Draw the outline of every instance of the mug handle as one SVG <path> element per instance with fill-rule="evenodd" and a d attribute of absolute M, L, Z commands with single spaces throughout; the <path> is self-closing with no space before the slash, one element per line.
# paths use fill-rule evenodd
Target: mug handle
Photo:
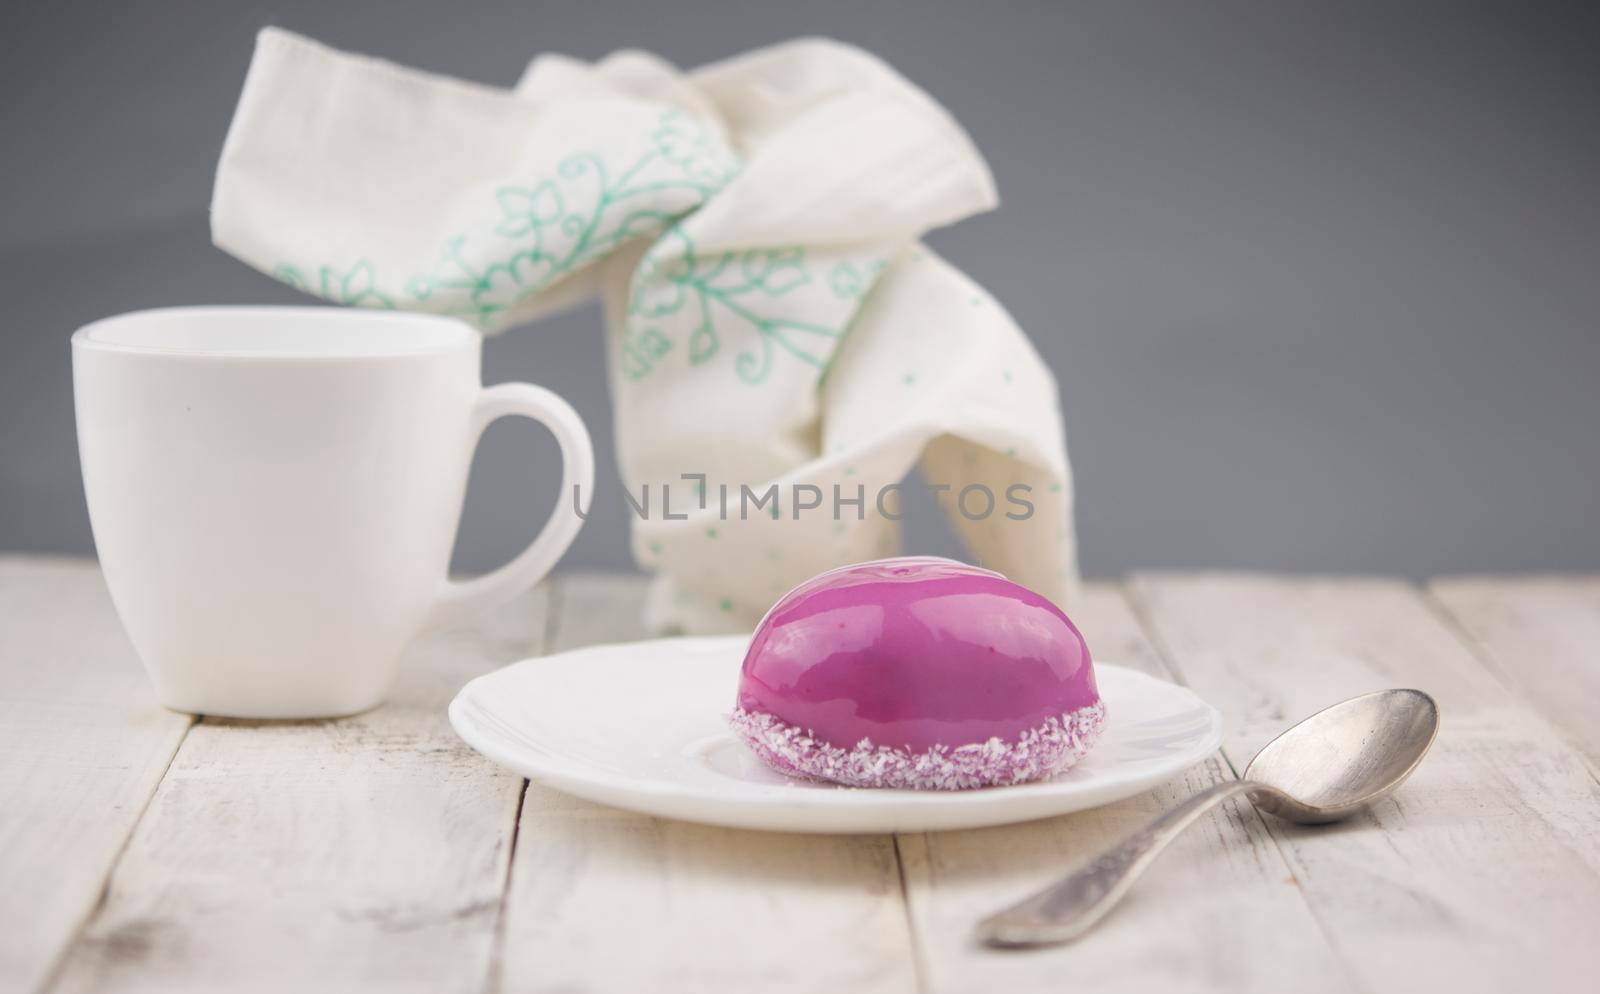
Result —
<path fill-rule="evenodd" d="M 508 563 L 493 571 L 468 581 L 447 581 L 424 628 L 433 630 L 450 627 L 513 597 L 537 584 L 564 554 L 580 529 L 590 504 L 594 479 L 594 459 L 590 438 L 581 418 L 564 399 L 543 387 L 522 383 L 505 383 L 482 389 L 473 410 L 469 438 L 474 448 L 490 423 L 507 416 L 523 416 L 544 424 L 558 441 L 563 461 L 562 479 L 554 513 L 533 541 Z M 574 485 L 580 487 L 577 508 L 567 503 Z"/>

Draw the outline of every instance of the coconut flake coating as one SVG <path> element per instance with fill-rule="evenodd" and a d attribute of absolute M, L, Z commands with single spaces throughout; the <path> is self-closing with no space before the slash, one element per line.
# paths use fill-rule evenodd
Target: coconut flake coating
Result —
<path fill-rule="evenodd" d="M 834 782 L 854 787 L 935 790 L 953 790 L 1020 783 L 1044 778 L 1069 768 L 1086 754 L 1103 727 L 1105 708 L 1098 702 L 1027 732 L 1009 744 L 999 738 L 954 747 L 936 746 L 922 752 L 873 745 L 868 739 L 847 750 L 819 740 L 798 727 L 781 722 L 771 714 L 735 709 L 729 720 L 734 730 L 768 766 L 789 776 Z"/>
<path fill-rule="evenodd" d="M 792 590 L 771 609 L 756 631 L 742 669 L 733 729 L 779 772 L 862 786 L 952 789 L 1018 782 L 1052 775 L 1081 758 L 1097 736 L 1104 717 L 1087 645 L 1067 617 L 1046 599 L 995 573 L 940 558 L 902 558 L 860 564 L 825 573 Z"/>

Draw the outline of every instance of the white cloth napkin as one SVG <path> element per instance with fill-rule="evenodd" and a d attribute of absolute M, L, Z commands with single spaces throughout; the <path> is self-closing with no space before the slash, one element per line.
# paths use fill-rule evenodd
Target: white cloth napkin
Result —
<path fill-rule="evenodd" d="M 457 314 L 490 333 L 599 295 L 604 299 L 620 468 L 634 504 L 633 555 L 656 575 L 646 613 L 653 627 L 698 632 L 747 630 L 787 588 L 828 567 L 895 553 L 899 545 L 897 484 L 915 467 L 935 486 L 974 559 L 1064 604 L 1077 584 L 1069 470 L 1055 379 L 997 300 L 917 241 L 922 232 L 996 206 L 992 176 L 967 134 L 933 99 L 868 53 L 833 41 L 800 39 L 684 73 L 648 53 L 624 51 L 590 64 L 555 55 L 536 58 L 513 91 L 486 87 L 333 50 L 279 29 L 263 30 L 219 164 L 211 212 L 214 243 L 253 266 L 332 302 Z M 777 485 L 777 502 L 754 504 Z"/>

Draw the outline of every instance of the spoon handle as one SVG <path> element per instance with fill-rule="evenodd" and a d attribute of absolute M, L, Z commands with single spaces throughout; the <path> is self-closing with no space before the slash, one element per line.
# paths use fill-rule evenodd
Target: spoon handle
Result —
<path fill-rule="evenodd" d="M 1083 935 L 1121 900 L 1133 883 L 1175 837 L 1207 810 L 1231 797 L 1267 789 L 1255 782 L 1236 780 L 1213 786 L 1163 815 L 1062 880 L 1015 905 L 980 921 L 976 929 L 980 939 L 993 946 L 1029 946 L 1069 941 Z"/>

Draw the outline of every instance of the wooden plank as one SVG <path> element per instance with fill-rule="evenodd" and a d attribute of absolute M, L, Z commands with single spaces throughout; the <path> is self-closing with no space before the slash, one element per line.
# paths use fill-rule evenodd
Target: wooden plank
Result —
<path fill-rule="evenodd" d="M 477 756 L 457 738 L 446 722 L 445 705 L 464 682 L 488 669 L 540 650 L 545 620 L 543 591 L 535 591 L 473 626 L 425 640 L 406 653 L 399 685 L 388 702 L 363 716 L 323 722 L 201 721 L 185 740 L 111 879 L 106 901 L 68 957 L 57 988 L 62 991 L 419 991 L 482 991 L 488 976 L 522 779 Z"/>
<path fill-rule="evenodd" d="M 613 810 L 559 794 L 534 784 L 527 789 L 508 895 L 501 989 L 509 994 L 527 991 L 624 991 L 901 992 L 914 990 L 915 978 L 892 838 L 884 836 L 832 837 L 734 831 L 674 822 Z M 560 648 L 643 637 L 639 619 L 643 581 L 579 576 L 561 579 L 554 594 L 559 613 L 552 644 Z"/>
<path fill-rule="evenodd" d="M 1600 945 L 1593 941 L 1594 922 L 1600 921 L 1600 788 L 1578 753 L 1488 670 L 1410 585 L 1388 580 L 1293 580 L 1253 576 L 1141 577 L 1130 589 L 1158 644 L 1188 683 L 1230 717 L 1224 753 L 1240 769 L 1260 746 L 1296 720 L 1345 697 L 1391 686 L 1417 686 L 1438 698 L 1444 725 L 1432 753 L 1398 795 L 1340 827 L 1304 828 L 1267 820 L 1311 906 L 1363 987 L 1373 990 L 1588 991 L 1600 967 Z"/>
<path fill-rule="evenodd" d="M 1064 817 L 995 829 L 901 836 L 900 844 L 911 910 L 928 989 L 935 992 L 1173 991 L 1207 989 L 1246 992 L 1348 990 L 1349 979 L 1306 905 L 1294 879 L 1254 809 L 1242 802 L 1227 804 L 1190 829 L 1137 886 L 1131 897 L 1092 933 L 1073 945 L 1030 951 L 991 950 L 971 941 L 972 926 L 979 918 L 1040 888 L 1183 800 L 1233 774 L 1217 756 L 1165 786 L 1129 801 Z M 1074 615 L 1097 657 L 1171 679 L 1119 589 L 1112 585 L 1089 585 Z"/>
<path fill-rule="evenodd" d="M 0 556 L 0 991 L 30 991 L 41 985 L 98 900 L 112 866 L 193 719 L 160 708 L 116 616 L 94 561 Z"/>
<path fill-rule="evenodd" d="M 1584 751 L 1593 769 L 1600 769 L 1600 576 L 1574 577 L 1547 576 L 1510 578 L 1480 577 L 1437 578 L 1427 589 L 1505 682 L 1517 689 Z"/>

